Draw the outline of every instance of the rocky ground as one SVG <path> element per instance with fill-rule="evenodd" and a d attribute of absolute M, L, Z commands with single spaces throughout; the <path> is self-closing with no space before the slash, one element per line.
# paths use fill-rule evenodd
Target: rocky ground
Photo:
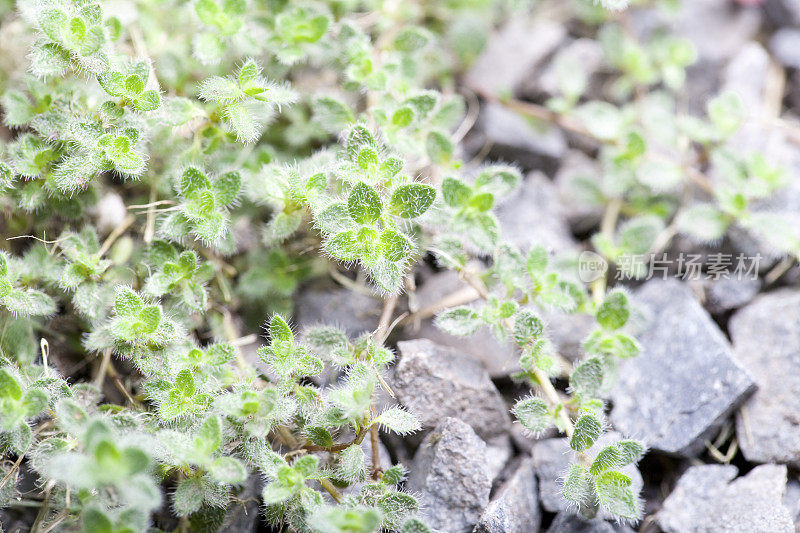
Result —
<path fill-rule="evenodd" d="M 571 458 L 566 440 L 552 433 L 531 440 L 509 416 L 511 402 L 527 392 L 508 379 L 516 364 L 512 348 L 499 344 L 487 331 L 465 341 L 437 331 L 428 318 L 394 333 L 399 358 L 391 384 L 399 401 L 417 413 L 424 426 L 423 434 L 384 440 L 387 455 L 410 468 L 408 487 L 419 495 L 431 525 L 446 532 L 622 532 L 637 531 L 770 532 L 800 531 L 800 288 L 800 270 L 796 265 L 775 281 L 764 267 L 758 280 L 705 280 L 698 283 L 655 279 L 631 288 L 644 325 L 640 336 L 642 355 L 626 363 L 610 396 L 609 419 L 615 431 L 646 441 L 650 449 L 633 481 L 642 488 L 646 516 L 639 524 L 619 524 L 599 518 L 590 521 L 575 515 L 559 496 L 559 480 Z M 692 39 L 700 55 L 688 78 L 687 95 L 690 108 L 700 109 L 707 96 L 724 88 L 737 91 L 751 111 L 771 106 L 767 84 L 776 78 L 784 81 L 781 117 L 796 124 L 800 115 L 800 1 L 772 1 L 747 9 L 727 0 L 687 1 L 673 24 L 675 33 Z M 467 158 L 481 151 L 488 159 L 514 162 L 529 172 L 520 193 L 500 208 L 505 235 L 523 249 L 540 242 L 556 253 L 573 253 L 586 247 L 583 240 L 601 215 L 570 196 L 570 180 L 598 171 L 583 142 L 554 127 L 541 130 L 500 105 L 482 102 L 477 122 L 462 145 Z M 530 24 L 515 20 L 500 28 L 463 82 L 477 93 L 495 93 L 512 86 L 517 97 L 540 102 L 552 83 L 549 60 L 559 50 L 571 49 L 602 83 L 602 53 L 597 42 L 581 38 L 567 26 L 543 20 Z M 374 329 L 381 307 L 379 301 L 332 287 L 308 287 L 297 296 L 296 318 L 301 326 L 335 317 L 352 334 Z M 800 128 L 765 137 L 748 124 L 740 142 L 780 159 L 794 181 L 765 208 L 800 217 Z M 421 271 L 416 289 L 403 304 L 411 311 L 423 310 L 450 294 L 466 290 L 455 275 L 430 269 Z M 551 320 L 548 331 L 560 353 L 573 362 L 580 356 L 580 343 L 592 326 L 591 318 L 579 315 Z M 735 234 L 716 247 L 701 249 L 678 238 L 669 253 L 767 250 L 766 244 Z M 646 32 L 657 23 L 643 13 L 633 20 L 636 31 Z"/>
<path fill-rule="evenodd" d="M 706 280 L 694 283 L 656 279 L 630 286 L 642 323 L 640 356 L 625 363 L 609 399 L 609 420 L 616 433 L 644 440 L 650 448 L 638 471 L 629 472 L 642 492 L 645 514 L 638 524 L 621 524 L 599 517 L 590 521 L 575 514 L 560 496 L 560 482 L 572 454 L 565 439 L 551 432 L 531 439 L 510 416 L 511 404 L 529 391 L 509 379 L 517 361 L 514 351 L 484 330 L 465 341 L 437 330 L 429 317 L 395 329 L 390 339 L 399 356 L 389 383 L 397 397 L 383 400 L 405 405 L 418 415 L 424 431 L 406 438 L 383 436 L 380 457 L 385 466 L 399 461 L 410 469 L 407 488 L 419 495 L 427 521 L 441 532 L 523 533 L 550 532 L 800 532 L 800 266 L 792 266 L 777 280 L 768 276 L 771 265 L 765 265 L 758 280 Z M 769 0 L 762 6 L 743 7 L 731 0 L 684 0 L 673 31 L 694 41 L 700 60 L 690 70 L 686 91 L 689 109 L 700 109 L 708 96 L 724 88 L 737 91 L 752 111 L 771 106 L 769 83 L 782 80 L 781 118 L 793 126 L 768 136 L 756 125 L 740 139 L 752 149 L 762 149 L 785 165 L 794 182 L 766 207 L 800 219 L 800 0 Z M 518 164 L 528 174 L 521 190 L 499 209 L 504 234 L 523 250 L 538 242 L 557 254 L 588 249 L 586 239 L 602 215 L 571 195 L 570 181 L 599 171 L 586 142 L 555 127 L 543 129 L 497 104 L 481 102 L 478 120 L 461 145 L 465 161 L 475 156 Z M 566 24 L 541 20 L 529 24 L 517 19 L 498 29 L 462 83 L 476 93 L 497 93 L 511 87 L 517 97 L 542 103 L 552 86 L 551 59 L 556 52 L 570 48 L 601 86 L 604 74 L 600 46 Z M 296 295 L 294 318 L 299 327 L 332 320 L 353 336 L 376 328 L 381 310 L 381 300 L 330 283 L 305 286 Z M 471 291 L 455 275 L 423 265 L 414 291 L 403 297 L 400 306 L 411 312 L 427 309 L 449 295 Z M 581 357 L 581 342 L 595 324 L 590 316 L 574 315 L 548 320 L 548 334 L 568 364 Z M 258 494 L 257 479 L 239 497 L 249 503 L 224 527 L 226 531 L 266 531 L 253 496 Z M 769 248 L 748 235 L 733 235 L 709 251 L 678 238 L 669 252 L 758 251 Z M 632 20 L 635 30 L 644 33 L 658 22 L 641 13 Z"/>

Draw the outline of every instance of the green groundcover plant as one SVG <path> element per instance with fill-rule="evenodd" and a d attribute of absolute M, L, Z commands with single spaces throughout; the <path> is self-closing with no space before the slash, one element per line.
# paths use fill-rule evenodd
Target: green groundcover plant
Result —
<path fill-rule="evenodd" d="M 5 135 L 0 143 L 0 353 L 0 441 L 6 458 L 0 470 L 0 506 L 33 506 L 39 531 L 130 532 L 150 529 L 212 531 L 220 527 L 249 477 L 266 479 L 260 499 L 263 521 L 294 531 L 427 531 L 415 496 L 403 490 L 405 471 L 400 464 L 385 470 L 360 446 L 366 439 L 375 451 L 380 431 L 405 435 L 421 429 L 415 415 L 402 407 L 378 408 L 378 396 L 395 355 L 387 344 L 399 295 L 413 290 L 414 266 L 425 259 L 458 272 L 481 298 L 439 311 L 435 323 L 449 333 L 468 337 L 482 327 L 518 347 L 520 371 L 513 378 L 530 385 L 531 393 L 512 406 L 517 420 L 532 436 L 554 427 L 566 434 L 578 460 L 564 473 L 563 496 L 585 515 L 606 514 L 635 522 L 643 512 L 624 467 L 635 464 L 645 452 L 644 443 L 624 438 L 599 449 L 595 444 L 606 428 L 604 399 L 621 360 L 636 356 L 639 349 L 628 322 L 634 311 L 624 289 L 607 289 L 605 277 L 587 286 L 575 277 L 575 262 L 552 257 L 542 246 L 522 251 L 505 241 L 494 209 L 523 179 L 514 164 L 467 164 L 456 149 L 472 117 L 456 78 L 477 57 L 492 25 L 538 4 L 483 0 L 432 2 L 221 0 L 170 1 L 25 0 L 3 9 L 17 36 L 0 77 Z M 602 43 L 613 74 L 613 101 L 589 100 L 586 74 L 560 57 L 559 93 L 539 107 L 498 94 L 479 95 L 595 141 L 603 174 L 577 184 L 606 214 L 591 244 L 609 262 L 662 249 L 677 232 L 711 243 L 735 226 L 768 234 L 783 252 L 796 256 L 800 238 L 778 220 L 752 212 L 751 205 L 783 185 L 782 173 L 762 157 L 733 151 L 726 144 L 745 119 L 740 101 L 727 93 L 709 100 L 705 117 L 678 113 L 675 100 L 695 55 L 690 43 L 664 34 L 643 43 L 625 31 L 623 3 L 577 1 L 565 2 Z M 353 289 L 374 291 L 386 302 L 375 331 L 354 339 L 328 324 L 297 330 L 289 321 L 293 291 L 304 280 L 332 273 Z M 595 315 L 597 327 L 584 344 L 585 357 L 567 372 L 568 392 L 558 392 L 550 379 L 565 371 L 548 338 L 542 310 Z M 244 358 L 241 328 L 266 325 L 257 363 Z M 16 491 L 23 463 L 38 479 L 35 494 Z M 78 362 L 69 376 L 52 363 L 56 354 Z M 700 190 L 703 202 L 686 204 L 687 190 Z M 716 181 L 703 175 L 709 160 L 719 171 Z"/>

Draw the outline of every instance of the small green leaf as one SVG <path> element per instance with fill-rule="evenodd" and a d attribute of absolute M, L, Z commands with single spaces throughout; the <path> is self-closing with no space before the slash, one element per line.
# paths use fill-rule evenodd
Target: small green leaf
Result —
<path fill-rule="evenodd" d="M 190 370 L 186 369 L 179 372 L 176 379 L 176 389 L 183 397 L 193 397 L 196 391 L 195 384 L 195 380 Z"/>
<path fill-rule="evenodd" d="M 5 368 L 0 368 L 0 398 L 5 398 L 19 401 L 22 397 L 22 388 L 14 376 Z"/>
<path fill-rule="evenodd" d="M 639 515 L 639 507 L 637 499 L 630 487 L 631 483 L 631 479 L 627 476 L 619 472 L 613 471 L 608 471 L 595 478 L 595 492 L 600 505 L 614 516 L 634 520 L 638 519 Z"/>
<path fill-rule="evenodd" d="M 598 323 L 604 328 L 608 330 L 616 330 L 622 328 L 627 322 L 630 316 L 629 302 L 626 294 L 618 289 L 608 294 L 599 308 L 596 315 Z"/>
<path fill-rule="evenodd" d="M 380 197 L 373 187 L 363 182 L 359 182 L 352 189 L 348 197 L 348 212 L 351 218 L 359 224 L 372 224 L 382 215 L 383 207 Z"/>
<path fill-rule="evenodd" d="M 582 452 L 591 447 L 602 433 L 602 424 L 595 414 L 588 413 L 581 416 L 575 424 L 574 431 L 569 443 L 571 448 L 576 451 Z"/>
<path fill-rule="evenodd" d="M 575 394 L 588 398 L 593 398 L 597 396 L 603 384 L 605 369 L 602 360 L 598 357 L 591 357 L 578 365 L 572 373 L 570 377 L 570 386 Z"/>
<path fill-rule="evenodd" d="M 474 310 L 468 307 L 456 307 L 441 312 L 436 318 L 436 326 L 451 335 L 465 337 L 473 334 L 481 327 L 483 321 L 478 313 Z"/>
<path fill-rule="evenodd" d="M 545 401 L 540 398 L 530 397 L 518 401 L 512 410 L 514 414 L 526 430 L 534 434 L 539 434 L 551 426 L 552 417 Z"/>
<path fill-rule="evenodd" d="M 414 415 L 407 411 L 399 407 L 391 407 L 374 419 L 371 424 L 378 424 L 393 432 L 403 435 L 415 432 L 421 429 L 420 423 Z"/>
<path fill-rule="evenodd" d="M 138 315 L 143 306 L 143 302 L 137 293 L 128 287 L 124 286 L 118 286 L 116 292 L 115 305 L 115 309 L 118 316 L 123 316 L 130 317 Z"/>
<path fill-rule="evenodd" d="M 279 315 L 274 315 L 270 322 L 269 329 L 272 345 L 274 347 L 279 347 L 283 349 L 291 348 L 294 343 L 294 336 L 287 322 Z"/>
<path fill-rule="evenodd" d="M 586 503 L 587 499 L 591 493 L 591 486 L 590 484 L 592 479 L 586 467 L 578 464 L 572 464 L 564 480 L 564 484 L 562 488 L 562 494 L 566 500 L 573 503 L 580 504 Z"/>
<path fill-rule="evenodd" d="M 472 189 L 466 184 L 456 178 L 446 177 L 442 182 L 442 195 L 445 202 L 448 206 L 456 208 L 465 206 L 472 196 Z"/>
<path fill-rule="evenodd" d="M 419 183 L 413 183 L 400 186 L 393 192 L 390 203 L 392 212 L 403 218 L 415 218 L 420 216 L 426 212 L 433 203 L 436 196 L 436 192 L 434 188 L 428 185 Z"/>
<path fill-rule="evenodd" d="M 515 341 L 519 346 L 523 346 L 529 343 L 539 340 L 544 334 L 544 325 L 541 319 L 531 311 L 523 309 L 516 314 L 513 331 L 513 336 Z"/>

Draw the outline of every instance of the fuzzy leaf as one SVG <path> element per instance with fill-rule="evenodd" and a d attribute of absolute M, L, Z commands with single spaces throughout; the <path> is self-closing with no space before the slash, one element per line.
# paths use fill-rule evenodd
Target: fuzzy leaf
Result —
<path fill-rule="evenodd" d="M 353 220 L 359 224 L 372 224 L 382 215 L 383 207 L 380 197 L 373 187 L 363 182 L 358 182 L 349 193 L 347 205 L 349 215 Z"/>
<path fill-rule="evenodd" d="M 517 402 L 512 411 L 524 428 L 532 433 L 536 434 L 540 433 L 550 427 L 552 421 L 552 417 L 545 401 L 540 398 L 530 397 Z"/>
<path fill-rule="evenodd" d="M 378 424 L 383 426 L 387 429 L 396 433 L 403 435 L 415 432 L 421 429 L 420 423 L 414 415 L 407 411 L 399 407 L 391 407 L 373 420 L 371 424 Z"/>
<path fill-rule="evenodd" d="M 629 304 L 627 295 L 623 292 L 619 291 L 611 291 L 606 297 L 597 312 L 596 317 L 599 324 L 604 328 L 608 330 L 616 330 L 622 328 L 628 321 L 630 314 Z"/>
<path fill-rule="evenodd" d="M 465 337 L 473 334 L 480 328 L 483 322 L 478 313 L 470 307 L 455 307 L 442 312 L 436 318 L 436 325 L 444 331 L 452 335 Z"/>
<path fill-rule="evenodd" d="M 570 440 L 570 446 L 574 451 L 582 452 L 591 447 L 602 432 L 602 425 L 599 419 L 593 414 L 589 413 L 581 416 L 575 424 L 574 432 Z"/>
<path fill-rule="evenodd" d="M 419 183 L 400 185 L 393 193 L 391 199 L 391 208 L 394 213 L 403 218 L 415 218 L 420 216 L 427 211 L 435 199 L 436 193 L 435 189 L 431 186 Z"/>

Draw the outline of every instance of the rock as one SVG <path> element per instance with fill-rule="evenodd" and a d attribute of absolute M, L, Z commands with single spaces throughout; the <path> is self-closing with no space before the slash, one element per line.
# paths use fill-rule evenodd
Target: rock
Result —
<path fill-rule="evenodd" d="M 512 477 L 498 490 L 496 495 L 481 516 L 479 521 L 475 528 L 473 533 L 536 533 L 540 530 L 541 516 L 537 495 L 537 482 L 532 460 L 528 458 L 523 460 Z"/>
<path fill-rule="evenodd" d="M 577 362 L 584 356 L 583 343 L 589 335 L 597 326 L 597 322 L 593 316 L 583 313 L 560 313 L 542 312 L 541 315 L 546 325 L 545 331 L 555 351 L 571 362 Z"/>
<path fill-rule="evenodd" d="M 640 13 L 633 12 L 634 25 L 640 35 L 647 37 L 665 24 L 669 26 L 667 31 L 671 34 L 689 39 L 696 47 L 699 59 L 716 63 L 724 62 L 738 52 L 746 42 L 755 37 L 761 24 L 761 17 L 757 8 L 742 9 L 737 3 L 726 0 L 694 0 L 681 3 L 675 13 L 657 9 L 644 10 Z"/>
<path fill-rule="evenodd" d="M 577 457 L 570 447 L 568 438 L 553 438 L 538 441 L 534 443 L 532 454 L 534 467 L 537 473 L 539 484 L 539 497 L 543 510 L 556 513 L 564 511 L 575 512 L 575 507 L 565 500 L 561 493 L 562 487 L 562 480 L 570 465 L 577 461 Z M 638 494 L 643 487 L 643 480 L 636 465 L 628 465 L 620 470 L 632 478 L 632 490 Z M 595 454 L 604 447 L 622 438 L 620 434 L 613 432 L 607 432 L 601 436 L 589 452 L 590 456 Z M 601 512 L 601 518 L 612 518 L 607 513 Z"/>
<path fill-rule="evenodd" d="M 301 292 L 296 299 L 296 321 L 301 328 L 322 324 L 338 326 L 344 330 L 350 337 L 355 337 L 362 333 L 372 331 L 377 327 L 382 307 L 379 299 L 344 288 L 338 288 L 325 291 L 308 290 Z"/>
<path fill-rule="evenodd" d="M 234 494 L 232 503 L 229 505 L 223 526 L 220 530 L 225 531 L 239 533 L 256 533 L 259 529 L 261 518 L 259 507 L 259 500 L 263 486 L 262 479 L 258 476 L 251 476 L 238 494 Z"/>
<path fill-rule="evenodd" d="M 800 315 L 800 291 L 786 289 L 760 296 L 733 316 L 728 324 L 737 358 L 755 377 L 759 389 L 742 407 L 737 417 L 737 436 L 741 450 L 748 460 L 756 463 L 777 462 L 800 466 L 800 414 L 797 409 L 797 399 L 800 395 L 800 331 L 797 326 Z"/>
<path fill-rule="evenodd" d="M 518 356 L 512 343 L 502 343 L 497 340 L 488 328 L 482 328 L 469 337 L 457 337 L 449 334 L 436 327 L 429 318 L 417 324 L 409 324 L 402 335 L 404 339 L 426 338 L 438 344 L 449 347 L 480 362 L 492 377 L 505 377 L 518 370 Z M 440 302 L 444 297 L 462 290 L 469 294 L 470 288 L 459 277 L 455 271 L 445 271 L 431 276 L 415 291 L 416 309 L 425 309 Z M 479 298 L 476 292 L 472 290 L 475 301 Z"/>
<path fill-rule="evenodd" d="M 494 482 L 503 471 L 506 465 L 513 455 L 513 450 L 511 442 L 511 438 L 507 435 L 499 435 L 490 439 L 486 440 L 486 465 L 490 475 L 490 479 Z"/>
<path fill-rule="evenodd" d="M 483 367 L 475 360 L 456 351 L 436 344 L 426 339 L 398 342 L 400 357 L 390 384 L 396 393 L 398 400 L 416 414 L 424 428 L 434 427 L 448 417 L 457 417 L 472 426 L 482 438 L 487 439 L 507 432 L 511 425 L 508 407 Z"/>
<path fill-rule="evenodd" d="M 556 53 L 554 58 L 536 79 L 538 89 L 553 96 L 562 94 L 559 87 L 559 81 L 565 71 L 576 70 L 584 73 L 589 80 L 597 72 L 603 64 L 604 54 L 602 46 L 598 41 L 586 38 L 580 38 L 573 41 Z"/>
<path fill-rule="evenodd" d="M 565 27 L 561 24 L 550 22 L 542 22 L 530 25 L 526 17 L 514 17 L 496 32 L 492 34 L 482 54 L 473 64 L 465 76 L 464 82 L 467 87 L 479 94 L 499 95 L 516 93 L 522 83 L 529 79 L 534 69 L 548 56 L 553 52 L 563 39 L 566 33 Z"/>
<path fill-rule="evenodd" d="M 718 314 L 728 311 L 737 309 L 745 305 L 751 301 L 757 296 L 762 284 L 759 279 L 743 278 L 744 279 L 732 278 L 721 278 L 717 280 L 708 280 L 705 284 L 706 308 L 713 314 Z"/>
<path fill-rule="evenodd" d="M 121 196 L 115 192 L 108 192 L 100 198 L 95 208 L 97 219 L 97 227 L 102 234 L 108 233 L 122 225 L 125 220 L 127 213 L 126 206 Z"/>
<path fill-rule="evenodd" d="M 648 282 L 635 293 L 635 302 L 650 319 L 650 326 L 637 337 L 641 345 L 641 355 L 622 363 L 611 397 L 614 407 L 610 418 L 618 432 L 641 439 L 654 449 L 673 454 L 692 456 L 703 450 L 703 443 L 755 388 L 753 378 L 738 363 L 726 338 L 697 301 L 689 287 L 673 279 L 663 280 L 654 279 Z"/>
<path fill-rule="evenodd" d="M 795 26 L 800 25 L 800 0 L 771 0 L 766 3 L 767 12 L 775 22 L 779 25 Z"/>
<path fill-rule="evenodd" d="M 464 142 L 468 152 L 477 153 L 486 145 L 490 144 L 489 158 L 512 161 L 525 169 L 542 169 L 548 172 L 554 172 L 560 159 L 566 151 L 567 145 L 563 132 L 555 126 L 539 122 L 536 128 L 530 120 L 498 103 L 488 102 L 482 105 L 476 128 Z"/>
<path fill-rule="evenodd" d="M 796 532 L 800 531 L 800 481 L 795 473 L 791 479 L 787 482 L 786 491 L 783 502 L 785 507 L 787 508 L 795 524 L 795 530 Z"/>
<path fill-rule="evenodd" d="M 598 518 L 590 519 L 574 514 L 566 512 L 561 512 L 555 517 L 547 533 L 634 533 L 634 530 L 623 524 L 609 522 Z"/>
<path fill-rule="evenodd" d="M 486 445 L 465 422 L 455 418 L 445 418 L 425 439 L 416 454 L 406 486 L 408 490 L 419 495 L 420 513 L 428 525 L 437 530 L 456 533 L 470 531 L 478 520 L 483 509 L 488 505 L 491 483 L 486 467 Z"/>
<path fill-rule="evenodd" d="M 665 501 L 657 517 L 660 526 L 669 533 L 691 531 L 701 533 L 751 532 L 758 531 L 777 533 L 794 531 L 794 526 L 789 511 L 782 502 L 786 487 L 786 466 L 761 465 L 749 472 L 746 476 L 733 480 L 737 472 L 737 467 L 720 465 L 691 466 L 683 475 L 674 490 Z"/>
<path fill-rule="evenodd" d="M 777 31 L 770 40 L 770 49 L 775 58 L 786 67 L 800 69 L 800 30 L 785 28 Z"/>
<path fill-rule="evenodd" d="M 577 244 L 570 231 L 565 219 L 565 213 L 561 206 L 555 185 L 541 172 L 535 172 L 528 175 L 517 193 L 497 209 L 497 215 L 501 224 L 502 234 L 505 240 L 526 251 L 538 244 L 543 246 L 549 251 L 557 253 L 577 250 Z"/>
<path fill-rule="evenodd" d="M 563 158 L 561 166 L 555 176 L 554 181 L 558 190 L 559 202 L 563 210 L 563 215 L 575 233 L 582 234 L 599 225 L 603 214 L 603 198 L 593 192 L 598 190 L 597 176 L 601 173 L 598 163 L 579 150 L 569 150 Z"/>

